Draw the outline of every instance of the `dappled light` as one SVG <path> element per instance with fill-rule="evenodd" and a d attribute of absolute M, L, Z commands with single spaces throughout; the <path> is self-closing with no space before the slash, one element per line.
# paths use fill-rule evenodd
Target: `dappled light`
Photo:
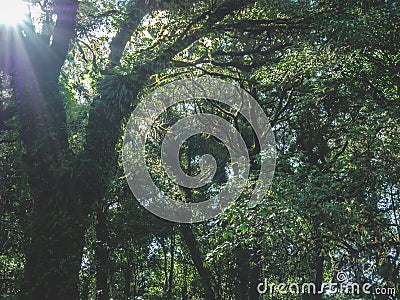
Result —
<path fill-rule="evenodd" d="M 0 299 L 101 300 L 286 300 L 399 299 L 400 287 L 400 21 L 399 1 L 279 0 L 0 0 Z"/>

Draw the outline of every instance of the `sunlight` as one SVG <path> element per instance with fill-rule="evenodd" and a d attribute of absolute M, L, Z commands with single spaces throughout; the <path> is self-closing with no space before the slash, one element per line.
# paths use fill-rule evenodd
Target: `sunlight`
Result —
<path fill-rule="evenodd" d="M 26 15 L 28 12 L 28 6 L 26 2 L 21 0 L 0 0 L 0 25 L 15 26 L 20 23 L 25 19 Z"/>

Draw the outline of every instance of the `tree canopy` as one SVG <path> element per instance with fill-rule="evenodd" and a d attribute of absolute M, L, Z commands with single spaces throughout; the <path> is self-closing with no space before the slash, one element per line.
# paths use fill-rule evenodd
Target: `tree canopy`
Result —
<path fill-rule="evenodd" d="M 0 294 L 3 299 L 396 299 L 400 293 L 400 3 L 393 0 L 28 0 L 29 11 L 24 20 L 12 26 L 0 21 Z M 248 205 L 261 168 L 261 148 L 253 127 L 234 109 L 211 99 L 194 99 L 170 107 L 153 123 L 146 144 L 146 164 L 154 184 L 176 201 L 203 202 L 219 192 L 229 179 L 229 151 L 220 140 L 208 134 L 197 134 L 187 139 L 179 151 L 180 168 L 189 176 L 195 176 L 201 171 L 200 156 L 212 154 L 217 166 L 215 175 L 204 187 L 190 189 L 175 184 L 166 172 L 160 156 L 164 138 L 180 119 L 200 113 L 212 114 L 225 120 L 238 130 L 248 149 L 250 169 L 248 184 L 239 198 L 215 218 L 191 225 L 169 222 L 153 215 L 137 202 L 125 178 L 121 155 L 124 135 L 129 117 L 140 102 L 156 90 L 180 79 L 209 76 L 220 79 L 242 89 L 252 96 L 267 115 L 275 137 L 277 154 L 274 178 L 261 203 L 255 206 Z M 323 290 L 325 284 L 369 284 L 371 293 L 325 290 L 321 294 L 310 289 L 286 294 L 279 291 L 278 285 L 311 283 L 317 291 Z"/>

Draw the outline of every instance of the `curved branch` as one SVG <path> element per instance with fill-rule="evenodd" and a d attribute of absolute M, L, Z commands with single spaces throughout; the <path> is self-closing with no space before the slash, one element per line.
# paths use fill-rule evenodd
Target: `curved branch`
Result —
<path fill-rule="evenodd" d="M 86 199 L 82 208 L 85 211 L 102 198 L 102 194 L 107 190 L 108 184 L 109 176 L 116 164 L 116 146 L 121 136 L 121 126 L 125 118 L 129 115 L 133 108 L 132 103 L 128 100 L 127 103 L 113 103 L 117 100 L 107 95 L 102 95 L 92 103 L 90 112 L 86 138 L 85 149 L 80 155 L 77 173 L 79 173 L 77 180 L 80 182 L 82 199 Z M 134 67 L 129 82 L 132 92 L 129 100 L 135 98 L 140 92 L 151 75 L 161 71 L 170 66 L 172 58 L 178 53 L 182 51 L 198 39 L 206 34 L 211 30 L 213 25 L 220 21 L 233 12 L 255 2 L 252 0 L 244 1 L 232 0 L 224 1 L 225 5 L 221 6 L 213 12 L 211 12 L 206 22 L 198 29 L 185 37 L 179 38 L 162 53 L 160 53 L 153 59 Z M 123 35 L 117 43 L 125 48 L 126 34 L 130 34 L 133 28 L 126 27 L 120 34 Z M 120 49 L 115 49 L 113 59 L 114 63 L 124 50 L 120 47 Z M 103 78 L 108 83 L 111 75 L 105 75 Z M 141 23 L 139 19 L 130 26 Z M 108 69 L 112 68 L 111 64 Z"/>
<path fill-rule="evenodd" d="M 55 65 L 59 71 L 60 70 L 65 60 L 69 47 L 70 43 L 72 39 L 75 35 L 75 29 L 77 21 L 77 12 L 79 7 L 78 0 L 55 0 L 54 12 L 57 16 L 56 22 L 53 35 L 53 41 L 51 47 L 55 55 Z"/>
<path fill-rule="evenodd" d="M 151 8 L 147 5 L 145 0 L 138 0 L 129 8 L 128 13 L 124 21 L 120 24 L 118 33 L 112 40 L 110 46 L 110 50 L 109 59 L 111 66 L 119 65 L 121 59 L 125 48 L 131 37 L 133 32 L 138 27 L 146 12 L 149 12 Z"/>

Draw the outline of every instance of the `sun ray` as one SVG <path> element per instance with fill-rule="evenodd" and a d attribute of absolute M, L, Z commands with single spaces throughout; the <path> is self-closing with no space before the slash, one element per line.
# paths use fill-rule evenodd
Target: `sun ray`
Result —
<path fill-rule="evenodd" d="M 3 25 L 12 27 L 17 25 L 23 22 L 26 17 L 28 13 L 28 6 L 27 2 L 20 0 L 0 0 L 0 26 Z"/>

